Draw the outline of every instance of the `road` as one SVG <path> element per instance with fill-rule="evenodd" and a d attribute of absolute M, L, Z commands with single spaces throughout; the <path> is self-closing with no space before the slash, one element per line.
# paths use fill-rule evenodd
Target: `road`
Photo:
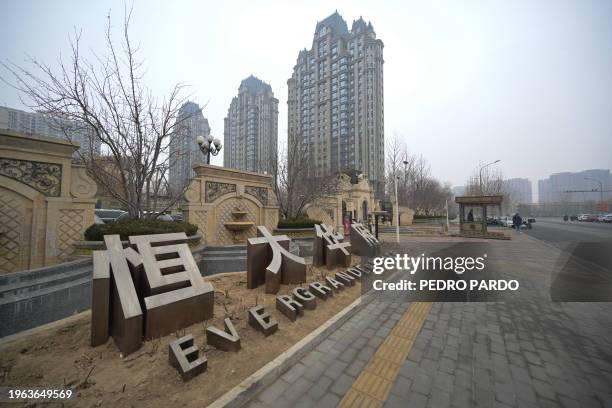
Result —
<path fill-rule="evenodd" d="M 612 223 L 602 223 L 580 222 L 576 221 L 570 222 L 565 222 L 560 218 L 538 218 L 532 229 L 526 231 L 528 235 L 546 242 L 556 245 L 573 242 L 612 241 Z"/>

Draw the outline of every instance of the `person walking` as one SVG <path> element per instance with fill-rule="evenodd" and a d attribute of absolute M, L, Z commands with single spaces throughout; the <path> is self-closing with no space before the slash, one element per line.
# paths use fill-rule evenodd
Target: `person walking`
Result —
<path fill-rule="evenodd" d="M 522 218 L 520 216 L 518 212 L 513 216 L 513 224 L 515 227 L 517 232 L 520 233 L 521 233 L 522 222 Z"/>

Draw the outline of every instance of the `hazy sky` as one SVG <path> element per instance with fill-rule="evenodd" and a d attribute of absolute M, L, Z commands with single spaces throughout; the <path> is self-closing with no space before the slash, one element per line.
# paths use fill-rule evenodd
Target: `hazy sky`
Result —
<path fill-rule="evenodd" d="M 147 82 L 159 96 L 168 91 L 175 82 L 188 82 L 194 101 L 207 105 L 204 112 L 216 137 L 223 137 L 223 119 L 242 79 L 252 74 L 269 83 L 279 101 L 279 142 L 287 138 L 287 84 L 300 49 L 311 47 L 316 23 L 337 9 L 349 25 L 360 16 L 372 22 L 378 37 L 384 42 L 385 112 L 386 139 L 398 133 L 414 153 L 422 154 L 430 161 L 434 176 L 461 186 L 478 164 L 501 158 L 500 168 L 505 177 L 527 177 L 534 181 L 555 172 L 612 167 L 612 0 L 410 1 L 242 1 L 135 1 L 132 38 L 141 45 L 141 55 L 147 64 Z M 51 63 L 61 54 L 69 56 L 68 37 L 75 27 L 83 31 L 83 44 L 95 50 L 102 46 L 105 18 L 109 10 L 117 27 L 123 16 L 123 1 L 112 2 L 56 1 L 3 1 L 3 21 L 0 27 L 0 57 L 21 63 L 26 53 Z M 14 91 L 0 83 L 0 105 L 23 107 Z M 218 156 L 213 163 L 222 164 Z"/>

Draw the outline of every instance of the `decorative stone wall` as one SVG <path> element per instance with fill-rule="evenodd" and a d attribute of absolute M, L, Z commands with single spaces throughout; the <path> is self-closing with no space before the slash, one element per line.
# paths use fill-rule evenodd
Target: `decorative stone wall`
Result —
<path fill-rule="evenodd" d="M 71 163 L 73 152 L 79 147 L 69 142 L 48 137 L 27 135 L 16 132 L 2 130 L 0 134 L 0 274 L 51 265 L 65 260 L 72 254 L 74 241 L 82 240 L 84 230 L 93 223 L 94 197 L 96 190 L 96 184 L 86 173 L 85 168 Z"/>
<path fill-rule="evenodd" d="M 203 237 L 203 242 L 207 245 L 229 245 L 241 242 L 246 242 L 246 238 L 256 237 L 256 226 L 265 225 L 271 232 L 278 225 L 278 207 L 272 187 L 273 177 L 268 175 L 202 164 L 198 164 L 193 167 L 197 175 L 191 181 L 185 195 L 185 203 L 182 208 L 184 213 L 185 221 L 197 225 Z M 244 223 L 240 231 L 232 230 L 230 224 Z"/>
<path fill-rule="evenodd" d="M 399 221 L 401 226 L 408 226 L 413 224 L 414 214 L 414 210 L 413 210 L 406 206 L 399 206 L 400 211 L 399 216 L 400 217 Z M 393 203 L 393 212 L 391 221 L 391 225 L 396 225 L 396 207 Z"/>
<path fill-rule="evenodd" d="M 346 211 L 351 213 L 357 219 L 365 222 L 363 215 L 363 209 L 366 208 L 368 214 L 378 208 L 377 202 L 374 197 L 374 191 L 371 184 L 366 177 L 361 177 L 357 184 L 351 184 L 349 175 L 344 174 L 338 175 L 338 192 L 335 196 L 331 196 L 319 199 L 318 201 L 309 205 L 305 210 L 308 217 L 318 220 L 325 224 L 329 225 L 340 231 L 343 229 L 343 202 Z"/>

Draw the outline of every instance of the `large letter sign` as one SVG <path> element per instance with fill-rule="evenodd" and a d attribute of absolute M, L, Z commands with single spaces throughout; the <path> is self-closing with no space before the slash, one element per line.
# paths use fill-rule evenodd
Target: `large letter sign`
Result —
<path fill-rule="evenodd" d="M 343 242 L 343 235 L 339 234 L 335 234 L 332 228 L 324 224 L 315 224 L 315 233 L 313 253 L 313 265 L 316 266 L 326 265 L 329 270 L 339 265 L 346 267 L 350 266 L 351 258 L 350 248 L 351 244 L 347 242 Z"/>
<path fill-rule="evenodd" d="M 257 226 L 258 237 L 247 239 L 247 288 L 252 289 L 265 284 L 265 293 L 277 293 L 281 284 L 294 284 L 306 282 L 306 266 L 304 258 L 299 257 L 289 252 L 290 239 L 286 235 L 278 236 L 274 236 L 263 226 Z"/>
<path fill-rule="evenodd" d="M 94 251 L 94 266 L 92 290 L 92 331 L 91 344 L 94 346 L 105 343 L 110 334 L 124 356 L 141 348 L 143 337 L 147 339 L 161 337 L 197 322 L 213 317 L 214 293 L 212 285 L 204 281 L 188 246 L 185 233 L 174 233 L 132 237 L 128 240 L 132 246 L 124 249 L 118 235 L 104 236 L 107 251 Z"/>
<path fill-rule="evenodd" d="M 354 253 L 363 257 L 370 257 L 368 258 L 376 257 L 380 253 L 381 245 L 380 243 L 364 225 L 359 223 L 352 223 L 351 228 L 350 239 L 352 247 Z"/>

